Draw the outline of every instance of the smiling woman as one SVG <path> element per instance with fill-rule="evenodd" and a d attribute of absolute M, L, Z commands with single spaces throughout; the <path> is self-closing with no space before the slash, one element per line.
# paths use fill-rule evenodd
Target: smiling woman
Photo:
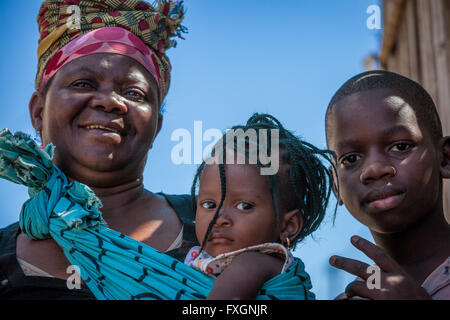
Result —
<path fill-rule="evenodd" d="M 148 153 L 162 126 L 161 106 L 170 85 L 170 63 L 164 52 L 175 44 L 170 38 L 182 32 L 183 6 L 177 1 L 159 1 L 157 9 L 142 1 L 118 1 L 106 0 L 70 1 L 70 5 L 79 5 L 77 12 L 81 13 L 81 29 L 69 27 L 68 1 L 48 0 L 43 2 L 38 19 L 41 36 L 38 52 L 39 63 L 36 81 L 36 92 L 32 95 L 29 106 L 33 126 L 40 134 L 44 147 L 52 143 L 55 147 L 53 161 L 70 180 L 78 181 L 91 187 L 102 202 L 102 215 L 110 228 L 161 251 L 176 256 L 183 251 L 184 244 L 196 242 L 193 229 L 194 216 L 189 196 L 171 196 L 153 193 L 143 188 L 143 172 Z M 67 271 L 70 264 L 62 250 L 54 240 L 31 240 L 16 223 L 0 231 L 0 273 L 6 280 L 6 289 L 1 291 L 2 298 L 41 299 L 95 299 L 86 286 L 79 290 L 68 290 L 66 285 Z"/>
<path fill-rule="evenodd" d="M 102 187 L 129 182 L 130 177 L 139 176 L 145 166 L 146 155 L 162 125 L 162 116 L 159 112 L 158 91 L 155 81 L 141 65 L 130 57 L 108 53 L 100 53 L 82 57 L 63 67 L 55 76 L 45 96 L 37 92 L 33 95 L 30 105 L 33 125 L 37 131 L 42 132 L 42 140 L 45 145 L 52 143 L 58 146 L 55 155 L 55 163 L 70 176 L 76 175 L 76 180 L 85 182 L 92 187 Z M 74 149 L 74 144 L 80 148 Z"/>

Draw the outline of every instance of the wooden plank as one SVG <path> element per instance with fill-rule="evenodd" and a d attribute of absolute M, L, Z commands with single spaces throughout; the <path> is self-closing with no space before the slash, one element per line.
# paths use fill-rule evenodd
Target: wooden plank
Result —
<path fill-rule="evenodd" d="M 393 0 L 391 1 L 385 1 L 383 5 L 387 5 L 387 9 L 384 12 L 384 30 L 383 34 L 382 47 L 379 56 L 380 62 L 382 68 L 387 68 L 388 60 L 394 48 L 398 31 L 398 29 L 403 18 L 404 10 L 407 0 Z"/>
<path fill-rule="evenodd" d="M 417 15 L 417 0 L 411 0 L 407 2 L 405 17 L 405 21 L 407 25 L 407 35 L 409 50 L 409 78 L 410 78 L 418 82 L 420 82 L 421 77 L 420 72 L 420 54 L 418 40 Z"/>
<path fill-rule="evenodd" d="M 446 34 L 446 26 L 444 12 L 445 14 L 443 0 L 430 0 L 431 10 L 432 32 L 432 37 L 436 67 L 437 105 L 444 131 L 444 135 L 450 135 L 450 85 L 448 61 L 448 50 Z"/>
<path fill-rule="evenodd" d="M 438 38 L 436 39 L 437 45 L 444 43 L 446 52 L 438 52 L 441 54 L 437 58 L 437 66 L 441 65 L 441 69 L 438 73 L 438 78 L 446 77 L 447 84 L 447 88 L 445 87 L 445 83 L 438 83 L 438 88 L 441 101 L 439 104 L 441 119 L 445 135 L 450 135 L 450 77 L 450 2 L 446 0 L 441 0 L 440 3 L 434 4 L 433 11 L 435 15 L 439 14 L 440 9 L 439 21 L 437 21 L 435 28 L 441 28 L 441 34 L 435 36 Z M 448 222 L 450 223 L 450 180 L 444 180 L 443 189 L 444 211 Z M 446 63 L 447 66 L 446 70 L 444 64 Z"/>
<path fill-rule="evenodd" d="M 400 23 L 398 29 L 396 40 L 397 54 L 398 60 L 398 65 L 397 72 L 407 77 L 410 77 L 410 54 L 409 50 L 408 31 L 408 26 L 407 22 L 405 18 L 403 18 Z"/>
<path fill-rule="evenodd" d="M 437 101 L 437 84 L 435 58 L 434 53 L 432 32 L 431 9 L 429 1 L 419 1 L 417 1 L 418 22 L 419 46 L 421 62 L 420 63 L 421 77 L 420 82 L 430 94 L 435 102 Z"/>

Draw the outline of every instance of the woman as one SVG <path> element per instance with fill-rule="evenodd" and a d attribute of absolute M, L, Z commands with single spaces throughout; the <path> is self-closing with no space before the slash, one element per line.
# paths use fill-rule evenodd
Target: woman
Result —
<path fill-rule="evenodd" d="M 193 227 L 194 216 L 189 196 L 169 196 L 153 193 L 144 189 L 142 176 L 148 153 L 162 125 L 161 105 L 168 91 L 170 80 L 170 64 L 164 51 L 174 45 L 170 38 L 181 31 L 182 10 L 181 3 L 164 1 L 155 9 L 145 2 L 102 0 L 77 1 L 47 0 L 42 5 L 38 19 L 41 36 L 38 51 L 39 62 L 35 93 L 31 97 L 29 108 L 33 126 L 40 134 L 44 146 L 52 143 L 55 147 L 54 163 L 70 178 L 90 186 L 103 203 L 102 215 L 110 228 L 175 257 L 183 250 L 183 242 L 196 242 Z M 17 223 L 0 231 L 0 297 L 26 299 L 95 299 L 85 287 L 80 290 L 68 290 L 67 283 L 69 263 L 59 246 L 52 240 L 33 241 L 23 234 Z M 70 22 L 73 17 L 67 14 L 70 6 L 80 4 L 80 28 Z"/>

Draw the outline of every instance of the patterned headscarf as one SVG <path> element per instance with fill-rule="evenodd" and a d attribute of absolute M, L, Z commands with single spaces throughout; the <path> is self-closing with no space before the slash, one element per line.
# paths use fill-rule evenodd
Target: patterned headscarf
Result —
<path fill-rule="evenodd" d="M 166 50 L 177 45 L 171 38 L 175 36 L 181 37 L 181 33 L 187 31 L 181 25 L 184 15 L 182 1 L 172 0 L 158 0 L 154 7 L 144 1 L 132 0 L 45 0 L 42 5 L 38 17 L 39 30 L 41 35 L 38 48 L 38 72 L 36 78 L 36 90 L 42 89 L 45 84 L 45 72 L 49 73 L 48 67 L 52 69 L 60 69 L 65 61 L 59 61 L 66 46 L 75 40 L 97 29 L 115 27 L 125 29 L 128 33 L 132 33 L 150 49 L 154 67 L 157 74 L 156 79 L 159 85 L 161 93 L 161 101 L 166 95 L 170 85 L 170 77 L 171 67 L 169 59 L 165 54 Z"/>

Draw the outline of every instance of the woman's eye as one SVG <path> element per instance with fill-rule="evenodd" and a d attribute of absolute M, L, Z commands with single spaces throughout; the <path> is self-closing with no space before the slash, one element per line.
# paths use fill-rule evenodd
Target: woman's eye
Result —
<path fill-rule="evenodd" d="M 412 146 L 410 143 L 397 143 L 390 149 L 393 151 L 399 152 L 403 152 L 408 150 L 413 147 Z"/>
<path fill-rule="evenodd" d="M 349 155 L 344 157 L 341 162 L 344 165 L 350 165 L 354 163 L 360 159 L 360 156 L 356 154 L 351 154 Z"/>
<path fill-rule="evenodd" d="M 133 100 L 143 101 L 145 98 L 145 94 L 137 90 L 126 90 L 124 94 L 129 97 Z"/>
<path fill-rule="evenodd" d="M 245 202 L 240 202 L 236 207 L 237 209 L 242 210 L 249 210 L 253 208 L 254 207 L 251 203 Z"/>
<path fill-rule="evenodd" d="M 216 206 L 215 202 L 211 201 L 206 201 L 202 203 L 201 202 L 201 206 L 205 209 L 206 209 L 210 210 L 215 208 Z"/>
<path fill-rule="evenodd" d="M 82 88 L 93 88 L 93 85 L 86 81 L 77 81 L 72 84 L 73 87 Z"/>

